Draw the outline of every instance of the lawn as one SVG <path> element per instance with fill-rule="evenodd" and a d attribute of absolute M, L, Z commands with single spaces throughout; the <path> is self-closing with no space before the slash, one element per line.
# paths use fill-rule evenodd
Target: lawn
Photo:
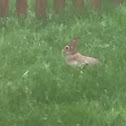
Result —
<path fill-rule="evenodd" d="M 69 1 L 64 12 L 59 15 L 55 15 L 50 8 L 53 4 L 49 2 L 48 15 L 45 19 L 38 19 L 34 17 L 34 3 L 29 1 L 29 5 L 30 5 L 27 18 L 23 19 L 16 17 L 14 11 L 15 3 L 11 1 L 10 6 L 9 17 L 0 19 L 0 126 L 126 126 L 126 3 L 120 6 L 114 7 L 103 7 L 103 9 L 99 11 L 90 11 L 86 2 L 86 8 L 80 11 L 82 12 L 76 12 L 71 8 Z M 75 68 L 70 66 L 65 63 L 65 56 L 61 50 L 67 43 L 77 36 L 79 40 L 77 47 L 82 54 L 98 58 L 102 62 L 102 66 L 93 67 Z"/>

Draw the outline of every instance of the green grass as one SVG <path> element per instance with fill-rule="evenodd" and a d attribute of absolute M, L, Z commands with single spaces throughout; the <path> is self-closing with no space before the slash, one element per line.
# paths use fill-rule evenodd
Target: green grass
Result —
<path fill-rule="evenodd" d="M 88 7 L 83 10 L 83 13 L 72 13 L 69 8 L 66 8 L 65 13 L 55 16 L 50 9 L 46 19 L 36 19 L 33 12 L 28 11 L 28 17 L 25 19 L 20 19 L 15 16 L 13 8 L 8 18 L 0 19 L 0 126 L 125 126 L 126 124 L 126 56 L 126 5 L 125 3 L 121 6 L 107 10 L 104 9 L 100 11 L 96 12 L 89 11 Z M 102 66 L 91 68 L 75 68 L 68 66 L 65 62 L 65 57 L 61 50 L 74 37 L 79 37 L 78 49 L 82 54 L 90 56 L 97 57 L 102 62 Z M 15 3 L 11 3 L 11 7 L 13 7 Z"/>

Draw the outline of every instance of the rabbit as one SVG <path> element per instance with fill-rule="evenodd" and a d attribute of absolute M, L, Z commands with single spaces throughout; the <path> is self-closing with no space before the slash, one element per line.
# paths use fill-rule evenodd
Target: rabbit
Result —
<path fill-rule="evenodd" d="M 86 56 L 83 55 L 78 52 L 76 46 L 77 46 L 78 38 L 74 38 L 70 43 L 65 46 L 62 50 L 66 55 L 66 63 L 72 66 L 78 66 L 93 65 L 100 64 L 100 61 L 97 59 L 92 57 Z"/>

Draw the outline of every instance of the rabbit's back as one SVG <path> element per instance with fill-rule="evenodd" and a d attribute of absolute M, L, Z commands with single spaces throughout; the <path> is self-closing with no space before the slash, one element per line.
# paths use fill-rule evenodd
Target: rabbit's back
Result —
<path fill-rule="evenodd" d="M 66 63 L 72 65 L 78 66 L 81 65 L 79 66 L 85 65 L 89 65 L 98 64 L 101 62 L 97 59 L 92 57 L 84 56 L 79 53 L 77 53 L 73 55 L 68 55 L 66 58 Z"/>

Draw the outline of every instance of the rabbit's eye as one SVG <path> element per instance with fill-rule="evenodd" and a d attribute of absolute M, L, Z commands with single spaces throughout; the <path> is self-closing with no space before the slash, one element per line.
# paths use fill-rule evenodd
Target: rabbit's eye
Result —
<path fill-rule="evenodd" d="M 68 50 L 69 48 L 69 46 L 66 46 L 65 49 Z"/>

